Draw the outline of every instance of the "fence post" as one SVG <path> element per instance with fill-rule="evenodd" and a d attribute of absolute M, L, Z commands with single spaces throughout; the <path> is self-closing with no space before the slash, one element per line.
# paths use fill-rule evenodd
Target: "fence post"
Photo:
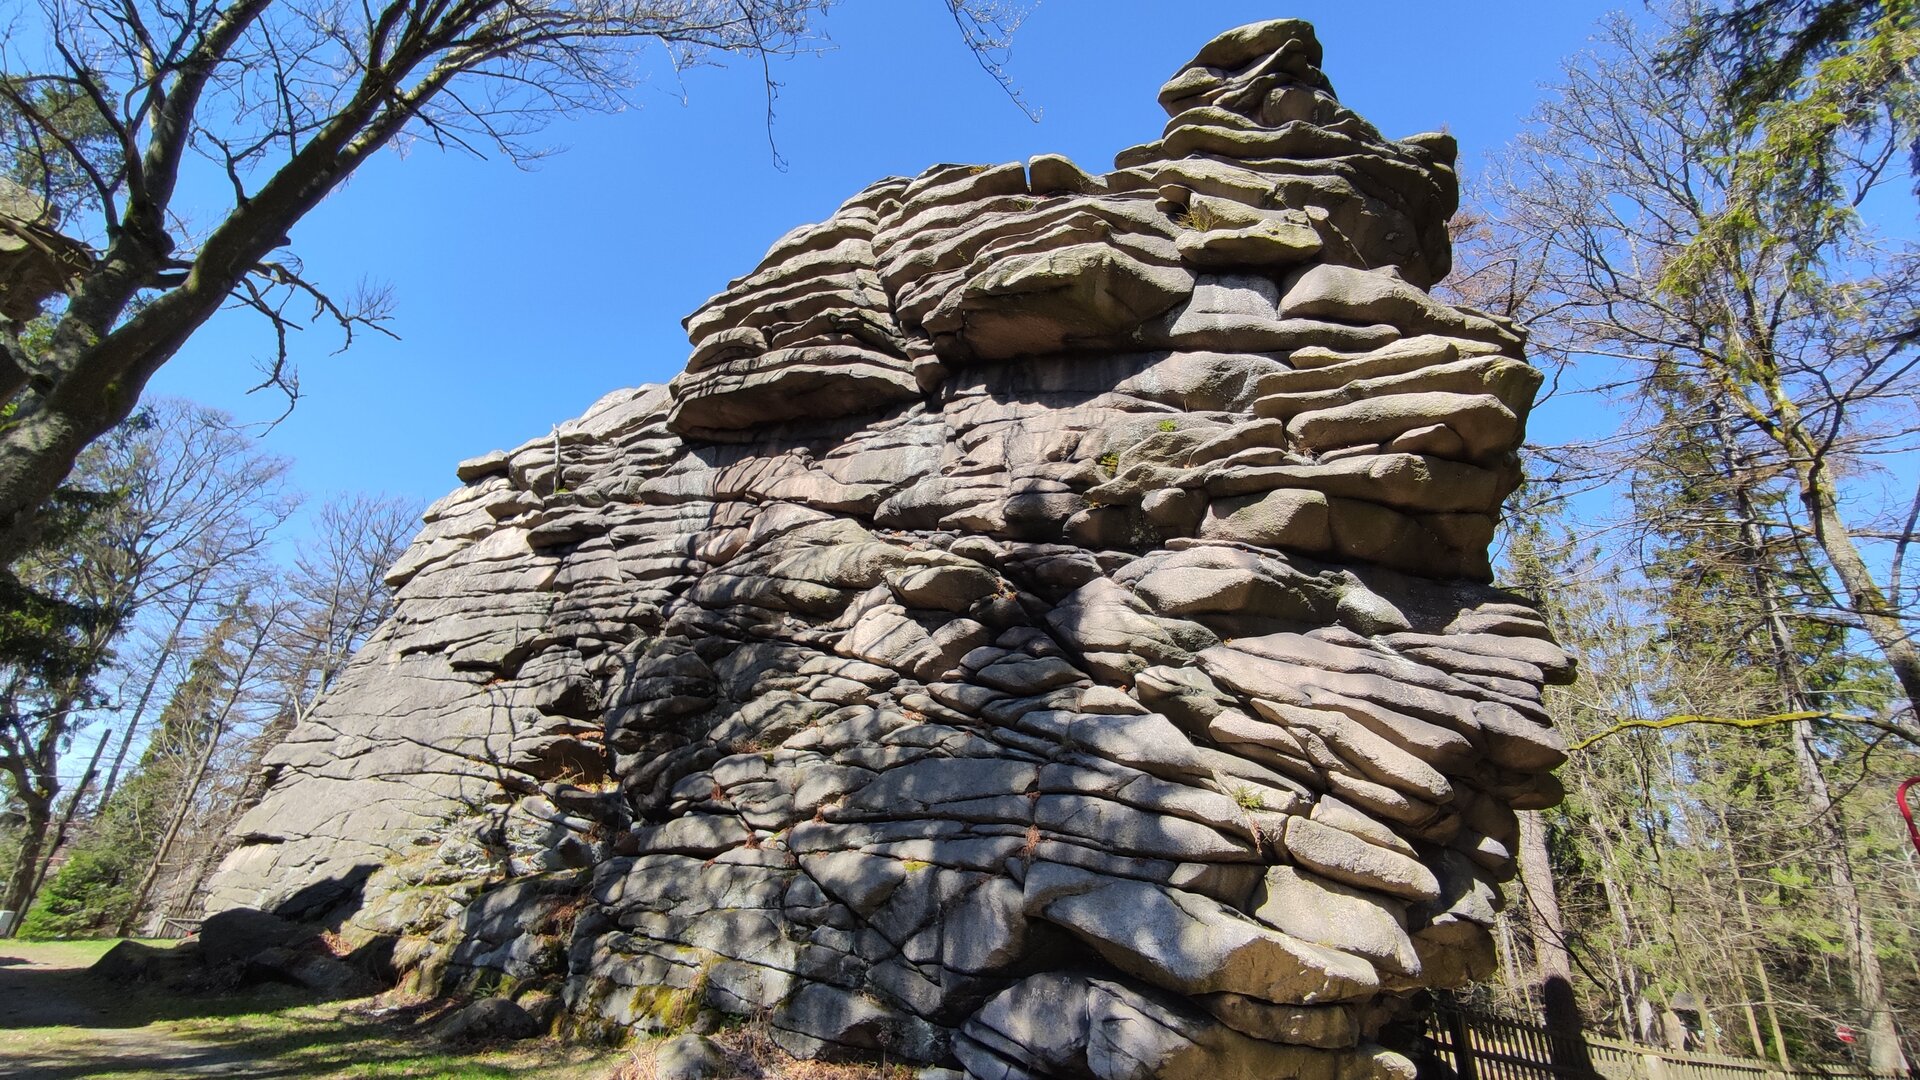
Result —
<path fill-rule="evenodd" d="M 1669 1080 L 1669 1073 L 1666 1060 L 1661 1055 L 1653 1053 L 1643 1053 L 1641 1056 L 1647 1080 Z"/>
<path fill-rule="evenodd" d="M 1478 1070 L 1469 1036 L 1468 1024 L 1464 1011 L 1457 1009 L 1447 1009 L 1446 1016 L 1451 1040 L 1453 1044 L 1457 1080 L 1479 1080 Z"/>

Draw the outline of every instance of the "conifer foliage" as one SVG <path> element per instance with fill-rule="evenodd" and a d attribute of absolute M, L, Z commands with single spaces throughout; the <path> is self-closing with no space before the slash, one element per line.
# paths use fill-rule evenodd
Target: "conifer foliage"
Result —
<path fill-rule="evenodd" d="M 305 515 L 302 538 L 284 537 L 299 500 L 287 487 L 285 461 L 266 454 L 223 413 L 164 399 L 87 453 L 76 479 L 74 528 L 42 531 L 37 558 L 23 562 L 15 587 L 34 592 L 40 607 L 13 608 L 0 678 L 8 690 L 0 735 L 0 792 L 8 812 L 0 820 L 0 852 L 8 877 L 2 909 L 27 912 L 19 931 L 38 937 L 160 928 L 166 918 L 188 916 L 249 790 L 262 755 L 290 729 L 387 613 L 391 598 L 382 577 L 414 530 L 415 516 L 396 499 L 337 495 Z"/>
<path fill-rule="evenodd" d="M 1920 388 L 1912 316 L 1920 290 L 1920 253 L 1874 192 L 1911 182 L 1904 146 L 1912 136 L 1907 67 L 1868 80 L 1862 64 L 1912 44 L 1905 6 L 1753 2 L 1609 19 L 1593 51 L 1569 60 L 1520 142 L 1494 163 L 1459 231 L 1468 294 L 1532 324 L 1536 348 L 1561 365 L 1561 380 L 1620 418 L 1616 433 L 1588 444 L 1533 447 L 1531 499 L 1510 522 L 1507 577 L 1550 605 L 1565 643 L 1581 656 L 1582 679 L 1552 702 L 1576 752 L 1563 772 L 1569 801 L 1544 817 L 1549 853 L 1522 873 L 1555 882 L 1563 940 L 1543 940 L 1539 920 L 1511 919 L 1507 985 L 1516 1005 L 1532 994 L 1540 960 L 1569 954 L 1588 1022 L 1614 1032 L 1800 1063 L 1849 1063 L 1904 1075 L 1915 1037 L 1898 1022 L 1920 1003 L 1912 958 L 1914 859 L 1891 803 L 1896 780 L 1920 770 L 1920 675 L 1912 579 L 1902 568 L 1913 539 Z M 1851 113 L 1826 109 L 1844 77 Z"/>

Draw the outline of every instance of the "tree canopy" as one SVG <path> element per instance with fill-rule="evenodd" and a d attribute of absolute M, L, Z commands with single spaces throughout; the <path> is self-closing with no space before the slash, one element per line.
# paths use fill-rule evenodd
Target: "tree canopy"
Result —
<path fill-rule="evenodd" d="M 179 5 L 138 0 L 43 0 L 40 25 L 5 41 L 7 78 L 0 80 L 0 125 L 9 137 L 0 165 L 10 185 L 0 207 L 0 272 L 11 296 L 55 303 L 45 341 L 30 345 L 19 336 L 25 310 L 0 314 L 0 565 L 27 550 L 35 520 L 82 448 L 130 414 L 148 380 L 222 305 L 239 304 L 267 319 L 281 343 L 263 383 L 294 390 L 286 344 L 289 333 L 318 322 L 352 335 L 381 327 L 389 311 L 380 289 L 340 293 L 308 278 L 287 237 L 295 224 L 383 147 L 418 144 L 526 161 L 542 152 L 536 136 L 555 116 L 618 107 L 650 63 L 689 65 L 729 53 L 762 60 L 806 42 L 828 0 L 465 0 L 455 3 L 342 5 L 316 0 L 216 0 Z M 982 0 L 942 0 L 991 74 L 1019 9 Z M 218 178 L 231 195 L 212 221 L 188 218 L 179 204 L 182 177 L 196 168 Z"/>

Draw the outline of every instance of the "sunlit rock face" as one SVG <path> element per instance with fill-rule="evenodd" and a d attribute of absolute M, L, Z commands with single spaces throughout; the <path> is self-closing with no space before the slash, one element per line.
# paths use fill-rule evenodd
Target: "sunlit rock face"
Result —
<path fill-rule="evenodd" d="M 1276 20 L 1218 36 L 1161 89 L 1168 127 L 1097 175 L 1056 156 L 992 167 L 947 165 L 869 186 L 823 223 L 799 228 L 687 320 L 693 355 L 671 384 L 614 392 L 549 438 L 471 461 L 393 573 L 399 612 L 271 762 L 275 780 L 218 880 L 213 903 L 334 912 L 352 934 L 397 936 L 396 962 L 422 984 L 505 973 L 518 989 L 559 991 L 575 1023 L 650 1027 L 694 1004 L 763 1017 L 791 1052 L 933 1062 L 981 1077 L 1410 1077 L 1412 1064 L 1380 1042 L 1414 994 L 1484 975 L 1520 809 L 1552 805 L 1562 748 L 1541 706 L 1541 688 L 1572 673 L 1534 608 L 1489 586 L 1488 546 L 1539 379 L 1510 324 L 1435 301 L 1457 189 L 1446 135 L 1389 141 L 1334 99 L 1309 25 Z"/>

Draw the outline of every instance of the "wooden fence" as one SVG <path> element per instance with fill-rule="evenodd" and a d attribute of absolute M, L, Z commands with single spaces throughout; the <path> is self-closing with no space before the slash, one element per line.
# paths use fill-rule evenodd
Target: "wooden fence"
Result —
<path fill-rule="evenodd" d="M 1438 1055 L 1463 1080 L 1589 1080 L 1596 1076 L 1609 1080 L 1887 1080 L 1865 1072 L 1812 1068 L 1784 1070 L 1777 1063 L 1683 1051 L 1673 1051 L 1589 1036 L 1572 1045 L 1561 1044 L 1541 1026 L 1445 1008 L 1436 1013 L 1427 1033 Z"/>
<path fill-rule="evenodd" d="M 164 939 L 177 939 L 189 937 L 197 933 L 202 921 L 198 919 L 187 919 L 168 917 L 160 922 L 153 936 Z"/>

